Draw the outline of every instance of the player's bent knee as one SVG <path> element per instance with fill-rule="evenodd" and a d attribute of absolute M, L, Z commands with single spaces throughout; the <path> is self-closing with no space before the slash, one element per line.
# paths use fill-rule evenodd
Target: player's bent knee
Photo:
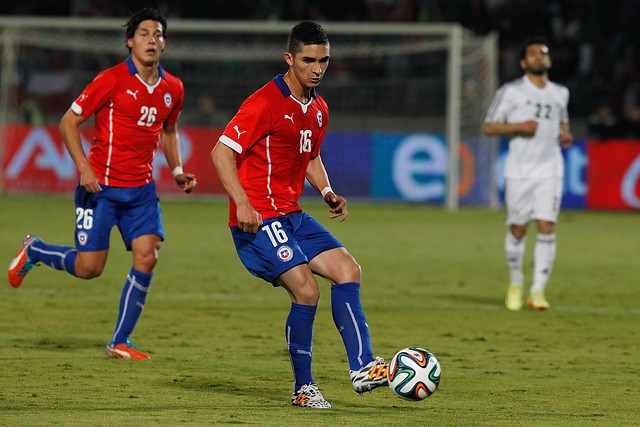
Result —
<path fill-rule="evenodd" d="M 74 266 L 74 273 L 76 277 L 83 279 L 91 279 L 100 276 L 103 272 L 106 263 L 108 251 L 99 251 L 97 252 L 78 252 L 77 255 Z"/>
<path fill-rule="evenodd" d="M 157 263 L 158 259 L 157 255 L 153 255 L 149 254 L 151 255 L 141 257 L 137 257 L 134 261 L 134 268 L 138 270 L 146 273 L 150 273 L 154 268 Z"/>
<path fill-rule="evenodd" d="M 86 266 L 80 267 L 76 266 L 75 273 L 76 277 L 87 280 L 95 278 L 100 276 L 103 272 L 103 266 L 92 266 L 84 267 Z"/>
<path fill-rule="evenodd" d="M 522 239 L 526 234 L 527 232 L 527 226 L 525 225 L 513 225 L 510 227 L 510 231 L 513 237 L 518 240 Z"/>
<path fill-rule="evenodd" d="M 298 292 L 295 296 L 296 303 L 301 304 L 312 306 L 318 305 L 320 294 L 316 288 L 315 292 Z"/>
<path fill-rule="evenodd" d="M 538 232 L 542 234 L 552 234 L 554 231 L 554 225 L 556 225 L 552 222 L 546 221 L 540 221 L 538 224 Z"/>
<path fill-rule="evenodd" d="M 317 282 L 314 280 L 306 282 L 303 286 L 298 287 L 294 290 L 292 292 L 295 302 L 301 304 L 314 306 L 318 304 L 320 297 L 320 295 Z"/>
<path fill-rule="evenodd" d="M 362 271 L 361 267 L 354 259 L 354 265 L 352 266 L 351 273 L 353 278 L 351 281 L 355 282 L 359 282 L 361 281 Z"/>
<path fill-rule="evenodd" d="M 361 281 L 361 267 L 351 256 L 349 262 L 342 263 L 336 283 L 359 282 Z"/>

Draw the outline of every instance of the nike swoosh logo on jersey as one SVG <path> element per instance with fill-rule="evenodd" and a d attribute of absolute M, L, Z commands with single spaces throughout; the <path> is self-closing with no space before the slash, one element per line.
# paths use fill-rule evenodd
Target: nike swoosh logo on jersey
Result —
<path fill-rule="evenodd" d="M 126 93 L 133 96 L 136 101 L 137 99 L 137 94 L 138 90 L 137 90 L 134 92 L 128 89 L 127 89 Z"/>

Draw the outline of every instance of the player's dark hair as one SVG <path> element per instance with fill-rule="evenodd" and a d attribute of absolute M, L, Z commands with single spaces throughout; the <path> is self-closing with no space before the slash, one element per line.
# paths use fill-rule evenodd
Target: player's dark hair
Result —
<path fill-rule="evenodd" d="M 522 44 L 520 54 L 520 60 L 525 59 L 527 50 L 529 46 L 536 44 L 540 44 L 543 45 L 548 46 L 547 42 L 544 38 L 540 37 L 532 37 L 530 38 L 529 38 Z"/>
<path fill-rule="evenodd" d="M 159 22 L 162 26 L 163 37 L 167 37 L 167 21 L 165 17 L 156 9 L 150 8 L 143 8 L 136 12 L 130 17 L 128 21 L 124 26 L 126 29 L 126 40 L 133 38 L 136 30 L 141 22 L 148 20 Z M 130 53 L 132 48 L 129 48 Z"/>
<path fill-rule="evenodd" d="M 294 54 L 302 50 L 302 46 L 313 45 L 329 45 L 329 40 L 327 35 L 323 28 L 317 23 L 310 21 L 303 21 L 295 26 L 291 31 L 288 38 L 287 51 Z"/>

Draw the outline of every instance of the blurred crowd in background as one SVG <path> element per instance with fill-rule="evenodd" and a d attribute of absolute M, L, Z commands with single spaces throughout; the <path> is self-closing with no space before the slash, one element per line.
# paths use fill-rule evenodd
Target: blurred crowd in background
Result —
<path fill-rule="evenodd" d="M 170 19 L 213 19 L 280 20 L 294 21 L 308 19 L 322 21 L 425 22 L 457 22 L 476 34 L 486 34 L 495 30 L 499 35 L 500 82 L 506 82 L 522 75 L 518 65 L 520 43 L 532 35 L 543 37 L 549 42 L 553 64 L 550 78 L 568 86 L 571 92 L 571 115 L 587 122 L 588 136 L 595 139 L 604 139 L 613 137 L 640 138 L 640 32 L 635 27 L 640 21 L 640 0 L 237 0 L 230 2 L 223 0 L 198 1 L 194 0 L 169 0 L 151 1 L 121 0 L 22 0 L 18 2 L 3 1 L 0 5 L 0 15 L 32 15 L 124 17 L 143 6 L 157 7 Z"/>

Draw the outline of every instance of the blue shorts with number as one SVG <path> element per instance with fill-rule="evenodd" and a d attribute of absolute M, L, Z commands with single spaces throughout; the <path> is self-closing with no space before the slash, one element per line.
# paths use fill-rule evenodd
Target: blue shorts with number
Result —
<path fill-rule="evenodd" d="M 255 234 L 241 231 L 237 226 L 230 229 L 240 259 L 250 273 L 268 282 L 272 283 L 281 275 L 297 265 L 308 262 L 322 252 L 343 246 L 329 231 L 308 214 L 304 212 L 295 212 L 283 216 L 264 220 L 260 230 Z"/>
<path fill-rule="evenodd" d="M 78 186 L 75 193 L 76 217 L 75 243 L 78 251 L 101 251 L 109 248 L 111 229 L 117 225 L 127 250 L 131 250 L 131 242 L 136 238 L 144 235 L 153 234 L 164 240 L 164 232 L 162 224 L 162 216 L 155 183 L 151 182 L 142 186 L 129 188 L 115 187 L 101 185 L 102 191 L 94 193 L 88 193 L 83 187 Z"/>

